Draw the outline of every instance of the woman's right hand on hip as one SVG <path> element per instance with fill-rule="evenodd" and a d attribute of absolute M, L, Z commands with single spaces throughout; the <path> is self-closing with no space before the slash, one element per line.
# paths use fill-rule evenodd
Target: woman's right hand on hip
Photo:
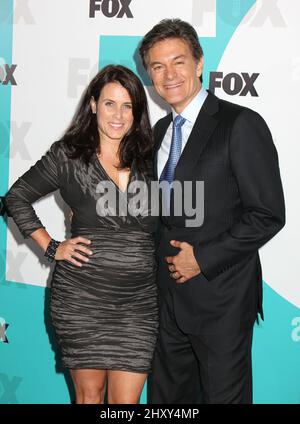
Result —
<path fill-rule="evenodd" d="M 78 252 L 86 253 L 84 254 L 88 255 L 92 255 L 93 252 L 88 248 L 82 245 L 83 244 L 88 245 L 92 244 L 90 240 L 79 236 L 74 238 L 65 240 L 66 241 L 61 242 L 56 251 L 55 260 L 65 260 L 79 267 L 82 267 L 82 262 L 87 263 L 90 259 Z"/>

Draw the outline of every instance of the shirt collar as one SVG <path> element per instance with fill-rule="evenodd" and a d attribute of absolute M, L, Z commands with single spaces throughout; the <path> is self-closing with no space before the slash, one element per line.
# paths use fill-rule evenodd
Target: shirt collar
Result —
<path fill-rule="evenodd" d="M 182 112 L 180 115 L 188 121 L 194 124 L 206 98 L 208 94 L 208 92 L 202 87 L 195 97 L 192 100 L 186 107 Z M 172 108 L 172 111 L 173 121 L 177 115 L 176 111 Z"/>

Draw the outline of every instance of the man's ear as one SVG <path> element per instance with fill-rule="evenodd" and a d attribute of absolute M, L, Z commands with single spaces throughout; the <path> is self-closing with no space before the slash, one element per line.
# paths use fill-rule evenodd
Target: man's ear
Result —
<path fill-rule="evenodd" d="M 203 72 L 203 68 L 204 62 L 203 55 L 197 63 L 196 71 L 198 79 L 199 77 L 200 79 L 200 75 L 201 76 Z"/>
<path fill-rule="evenodd" d="M 91 109 L 93 114 L 96 114 L 97 110 L 97 104 L 94 98 L 95 97 L 91 97 L 90 103 Z"/>

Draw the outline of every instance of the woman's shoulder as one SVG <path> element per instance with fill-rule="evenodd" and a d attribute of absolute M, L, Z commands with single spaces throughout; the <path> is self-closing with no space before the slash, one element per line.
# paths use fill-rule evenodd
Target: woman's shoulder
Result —
<path fill-rule="evenodd" d="M 66 160 L 69 158 L 70 150 L 66 143 L 62 140 L 58 140 L 54 142 L 53 142 L 47 152 L 53 155 L 59 160 Z"/>

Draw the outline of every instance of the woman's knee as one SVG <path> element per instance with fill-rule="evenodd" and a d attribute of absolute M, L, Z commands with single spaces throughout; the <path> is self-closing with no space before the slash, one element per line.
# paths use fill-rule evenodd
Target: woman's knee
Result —
<path fill-rule="evenodd" d="M 106 387 L 106 373 L 92 370 L 90 371 L 81 370 L 77 371 L 72 371 L 71 373 L 76 393 L 76 403 L 80 404 L 84 403 L 95 404 L 103 403 L 105 395 Z"/>
<path fill-rule="evenodd" d="M 103 386 L 96 385 L 98 386 L 93 386 L 85 387 L 81 388 L 81 390 L 79 396 L 82 404 L 100 404 L 104 403 L 105 391 L 106 388 L 105 385 L 101 385 Z"/>

